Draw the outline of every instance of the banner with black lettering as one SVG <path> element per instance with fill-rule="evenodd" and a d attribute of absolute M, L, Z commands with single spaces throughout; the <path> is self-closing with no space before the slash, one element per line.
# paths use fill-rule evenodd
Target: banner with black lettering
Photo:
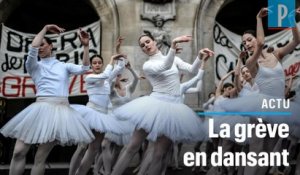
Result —
<path fill-rule="evenodd" d="M 27 56 L 29 46 L 36 34 L 32 34 L 20 32 L 7 27 L 2 24 L 1 44 L 0 51 L 0 96 L 6 98 L 28 98 L 35 97 L 36 90 L 32 80 L 25 68 L 25 63 Z M 53 41 L 53 53 L 60 61 L 77 64 L 82 64 L 83 51 L 83 47 L 80 42 L 76 28 L 76 30 L 67 31 L 59 35 L 55 34 L 45 35 Z M 88 32 L 90 36 L 89 50 L 91 55 L 96 54 L 100 51 L 100 20 L 89 25 L 81 28 Z M 69 90 L 71 96 L 82 95 L 86 94 L 84 83 L 84 75 L 79 75 L 70 77 Z"/>
<path fill-rule="evenodd" d="M 242 36 L 234 33 L 230 31 L 218 23 L 216 23 L 214 27 L 213 33 L 214 41 L 214 49 L 215 55 L 214 59 L 215 73 L 215 84 L 217 85 L 220 79 L 227 73 L 234 69 L 237 61 L 238 56 L 241 50 L 244 50 L 242 46 Z M 282 63 L 286 77 L 294 76 L 296 75 L 300 75 L 300 70 L 299 72 L 300 64 L 300 45 L 298 45 L 293 52 L 287 55 L 283 58 Z M 266 47 L 270 46 L 274 47 L 274 49 L 282 47 L 286 45 L 293 38 L 291 30 L 284 30 L 271 35 L 265 37 L 265 43 Z M 233 81 L 233 76 L 227 79 L 226 81 Z M 299 77 L 295 80 L 298 81 Z M 298 29 L 300 24 L 298 23 Z M 292 83 L 295 85 L 297 83 Z"/>

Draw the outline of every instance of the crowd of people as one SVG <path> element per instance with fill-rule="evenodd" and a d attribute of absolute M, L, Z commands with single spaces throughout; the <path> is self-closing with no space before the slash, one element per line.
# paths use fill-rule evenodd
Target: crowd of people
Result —
<path fill-rule="evenodd" d="M 208 155 L 220 145 L 224 151 L 249 151 L 258 153 L 262 151 L 270 152 L 276 150 L 288 149 L 290 153 L 290 160 L 297 160 L 295 174 L 300 174 L 300 155 L 295 149 L 300 138 L 300 120 L 298 115 L 300 111 L 300 80 L 291 94 L 291 88 L 297 77 L 286 77 L 280 61 L 300 44 L 300 33 L 297 26 L 291 29 L 293 36 L 292 40 L 282 48 L 264 48 L 265 40 L 262 18 L 268 16 L 268 8 L 262 8 L 256 16 L 257 24 L 256 32 L 248 30 L 242 35 L 242 44 L 246 50 L 240 52 L 235 69 L 222 77 L 215 89 L 209 94 L 208 101 L 203 103 L 203 111 L 230 112 L 261 111 L 261 105 L 264 100 L 273 98 L 290 99 L 290 117 L 246 116 L 227 116 L 221 117 L 212 115 L 199 117 L 191 108 L 184 104 L 185 94 L 192 93 L 200 93 L 207 61 L 214 55 L 213 50 L 202 47 L 191 65 L 175 55 L 183 49 L 179 45 L 193 40 L 191 35 L 182 35 L 171 40 L 169 49 L 165 55 L 161 52 L 153 36 L 149 33 L 141 35 L 138 39 L 139 46 L 148 59 L 141 68 L 146 79 L 152 86 L 151 94 L 133 99 L 134 93 L 140 78 L 132 67 L 126 54 L 121 52 L 120 47 L 124 38 L 117 38 L 116 53 L 112 57 L 102 73 L 104 59 L 99 55 L 94 55 L 89 58 L 89 34 L 80 29 L 77 33 L 84 48 L 82 65 L 60 62 L 52 54 L 52 43 L 45 35 L 49 32 L 58 34 L 65 31 L 61 27 L 51 24 L 45 26 L 34 38 L 29 49 L 28 58 L 25 65 L 28 72 L 32 78 L 37 89 L 36 102 L 23 110 L 2 127 L 0 131 L 6 137 L 11 137 L 17 140 L 14 149 L 10 167 L 10 175 L 20 175 L 24 173 L 26 161 L 26 155 L 31 145 L 38 144 L 38 149 L 35 155 L 34 164 L 31 171 L 32 175 L 45 174 L 45 161 L 50 152 L 55 145 L 78 145 L 70 161 L 69 175 L 85 175 L 94 164 L 94 174 L 115 175 L 122 175 L 137 152 L 140 153 L 140 164 L 135 171 L 141 175 L 147 174 L 152 175 L 164 174 L 173 156 L 175 160 L 174 168 L 179 169 L 180 150 L 182 143 L 195 144 L 195 152 L 205 151 Z M 217 129 L 223 122 L 233 126 L 239 123 L 258 123 L 258 118 L 269 124 L 282 123 L 288 124 L 290 131 L 288 139 L 274 138 L 249 138 L 241 144 L 230 138 L 223 138 L 211 139 L 208 132 L 208 118 L 213 118 Z M 235 167 L 193 167 L 194 172 L 204 172 L 208 174 L 229 174 L 258 175 L 273 174 L 281 172 L 288 174 L 292 171 L 290 167 L 261 167 L 257 166 Z M 84 78 L 89 99 L 86 105 L 68 104 L 68 88 L 69 76 L 73 74 L 83 74 L 91 68 L 93 72 Z M 183 71 L 194 76 L 186 82 L 181 82 L 181 75 Z M 125 68 L 131 73 L 131 78 L 124 78 Z M 230 83 L 225 79 L 234 74 L 234 82 Z M 204 150 L 199 148 L 204 142 L 206 146 Z M 300 7 L 295 12 L 300 14 Z"/>

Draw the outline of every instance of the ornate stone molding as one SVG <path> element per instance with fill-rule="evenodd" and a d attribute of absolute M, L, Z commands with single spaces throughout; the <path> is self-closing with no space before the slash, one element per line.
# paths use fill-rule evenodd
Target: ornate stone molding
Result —
<path fill-rule="evenodd" d="M 146 2 L 158 4 L 162 4 L 170 2 L 172 2 L 172 0 L 144 0 L 144 2 Z"/>
<path fill-rule="evenodd" d="M 147 20 L 153 23 L 156 27 L 163 26 L 166 21 L 171 20 L 175 20 L 176 16 L 175 1 L 173 0 L 166 0 L 162 1 L 154 0 L 143 0 L 145 1 L 141 3 L 142 7 L 141 8 L 141 15 L 140 15 L 142 20 Z"/>

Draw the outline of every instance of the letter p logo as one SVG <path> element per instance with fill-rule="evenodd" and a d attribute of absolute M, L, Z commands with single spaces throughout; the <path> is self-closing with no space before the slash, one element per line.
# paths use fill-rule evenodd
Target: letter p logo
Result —
<path fill-rule="evenodd" d="M 271 28 L 290 28 L 295 26 L 295 0 L 268 0 L 268 6 L 269 4 L 268 10 L 269 8 L 268 21 L 268 27 Z"/>
<path fill-rule="evenodd" d="M 282 26 L 282 21 L 286 18 L 288 14 L 288 10 L 287 6 L 286 6 L 282 4 L 278 4 L 278 25 L 279 27 Z"/>

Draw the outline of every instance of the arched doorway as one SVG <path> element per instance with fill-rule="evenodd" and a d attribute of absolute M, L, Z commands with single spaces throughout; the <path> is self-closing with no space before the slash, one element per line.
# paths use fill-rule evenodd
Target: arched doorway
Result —
<path fill-rule="evenodd" d="M 27 0 L 22 3 L 15 8 L 7 18 L 5 22 L 4 20 L 5 25 L 16 30 L 21 31 L 27 33 L 38 33 L 45 24 L 54 23 L 68 30 L 74 29 L 90 24 L 100 19 L 92 5 L 89 1 L 83 0 L 63 0 L 65 1 L 53 0 L 49 1 L 45 0 Z"/>
<path fill-rule="evenodd" d="M 259 11 L 262 7 L 267 7 L 268 5 L 268 0 L 256 0 L 248 1 L 238 0 L 234 0 L 221 7 L 217 15 L 216 16 L 216 22 L 220 23 L 223 26 L 232 32 L 237 34 L 242 35 L 244 31 L 249 30 L 255 30 L 256 28 L 256 16 Z M 265 35 L 267 36 L 277 32 L 280 30 L 268 30 L 267 24 L 267 18 L 263 18 L 263 23 L 265 31 Z"/>

